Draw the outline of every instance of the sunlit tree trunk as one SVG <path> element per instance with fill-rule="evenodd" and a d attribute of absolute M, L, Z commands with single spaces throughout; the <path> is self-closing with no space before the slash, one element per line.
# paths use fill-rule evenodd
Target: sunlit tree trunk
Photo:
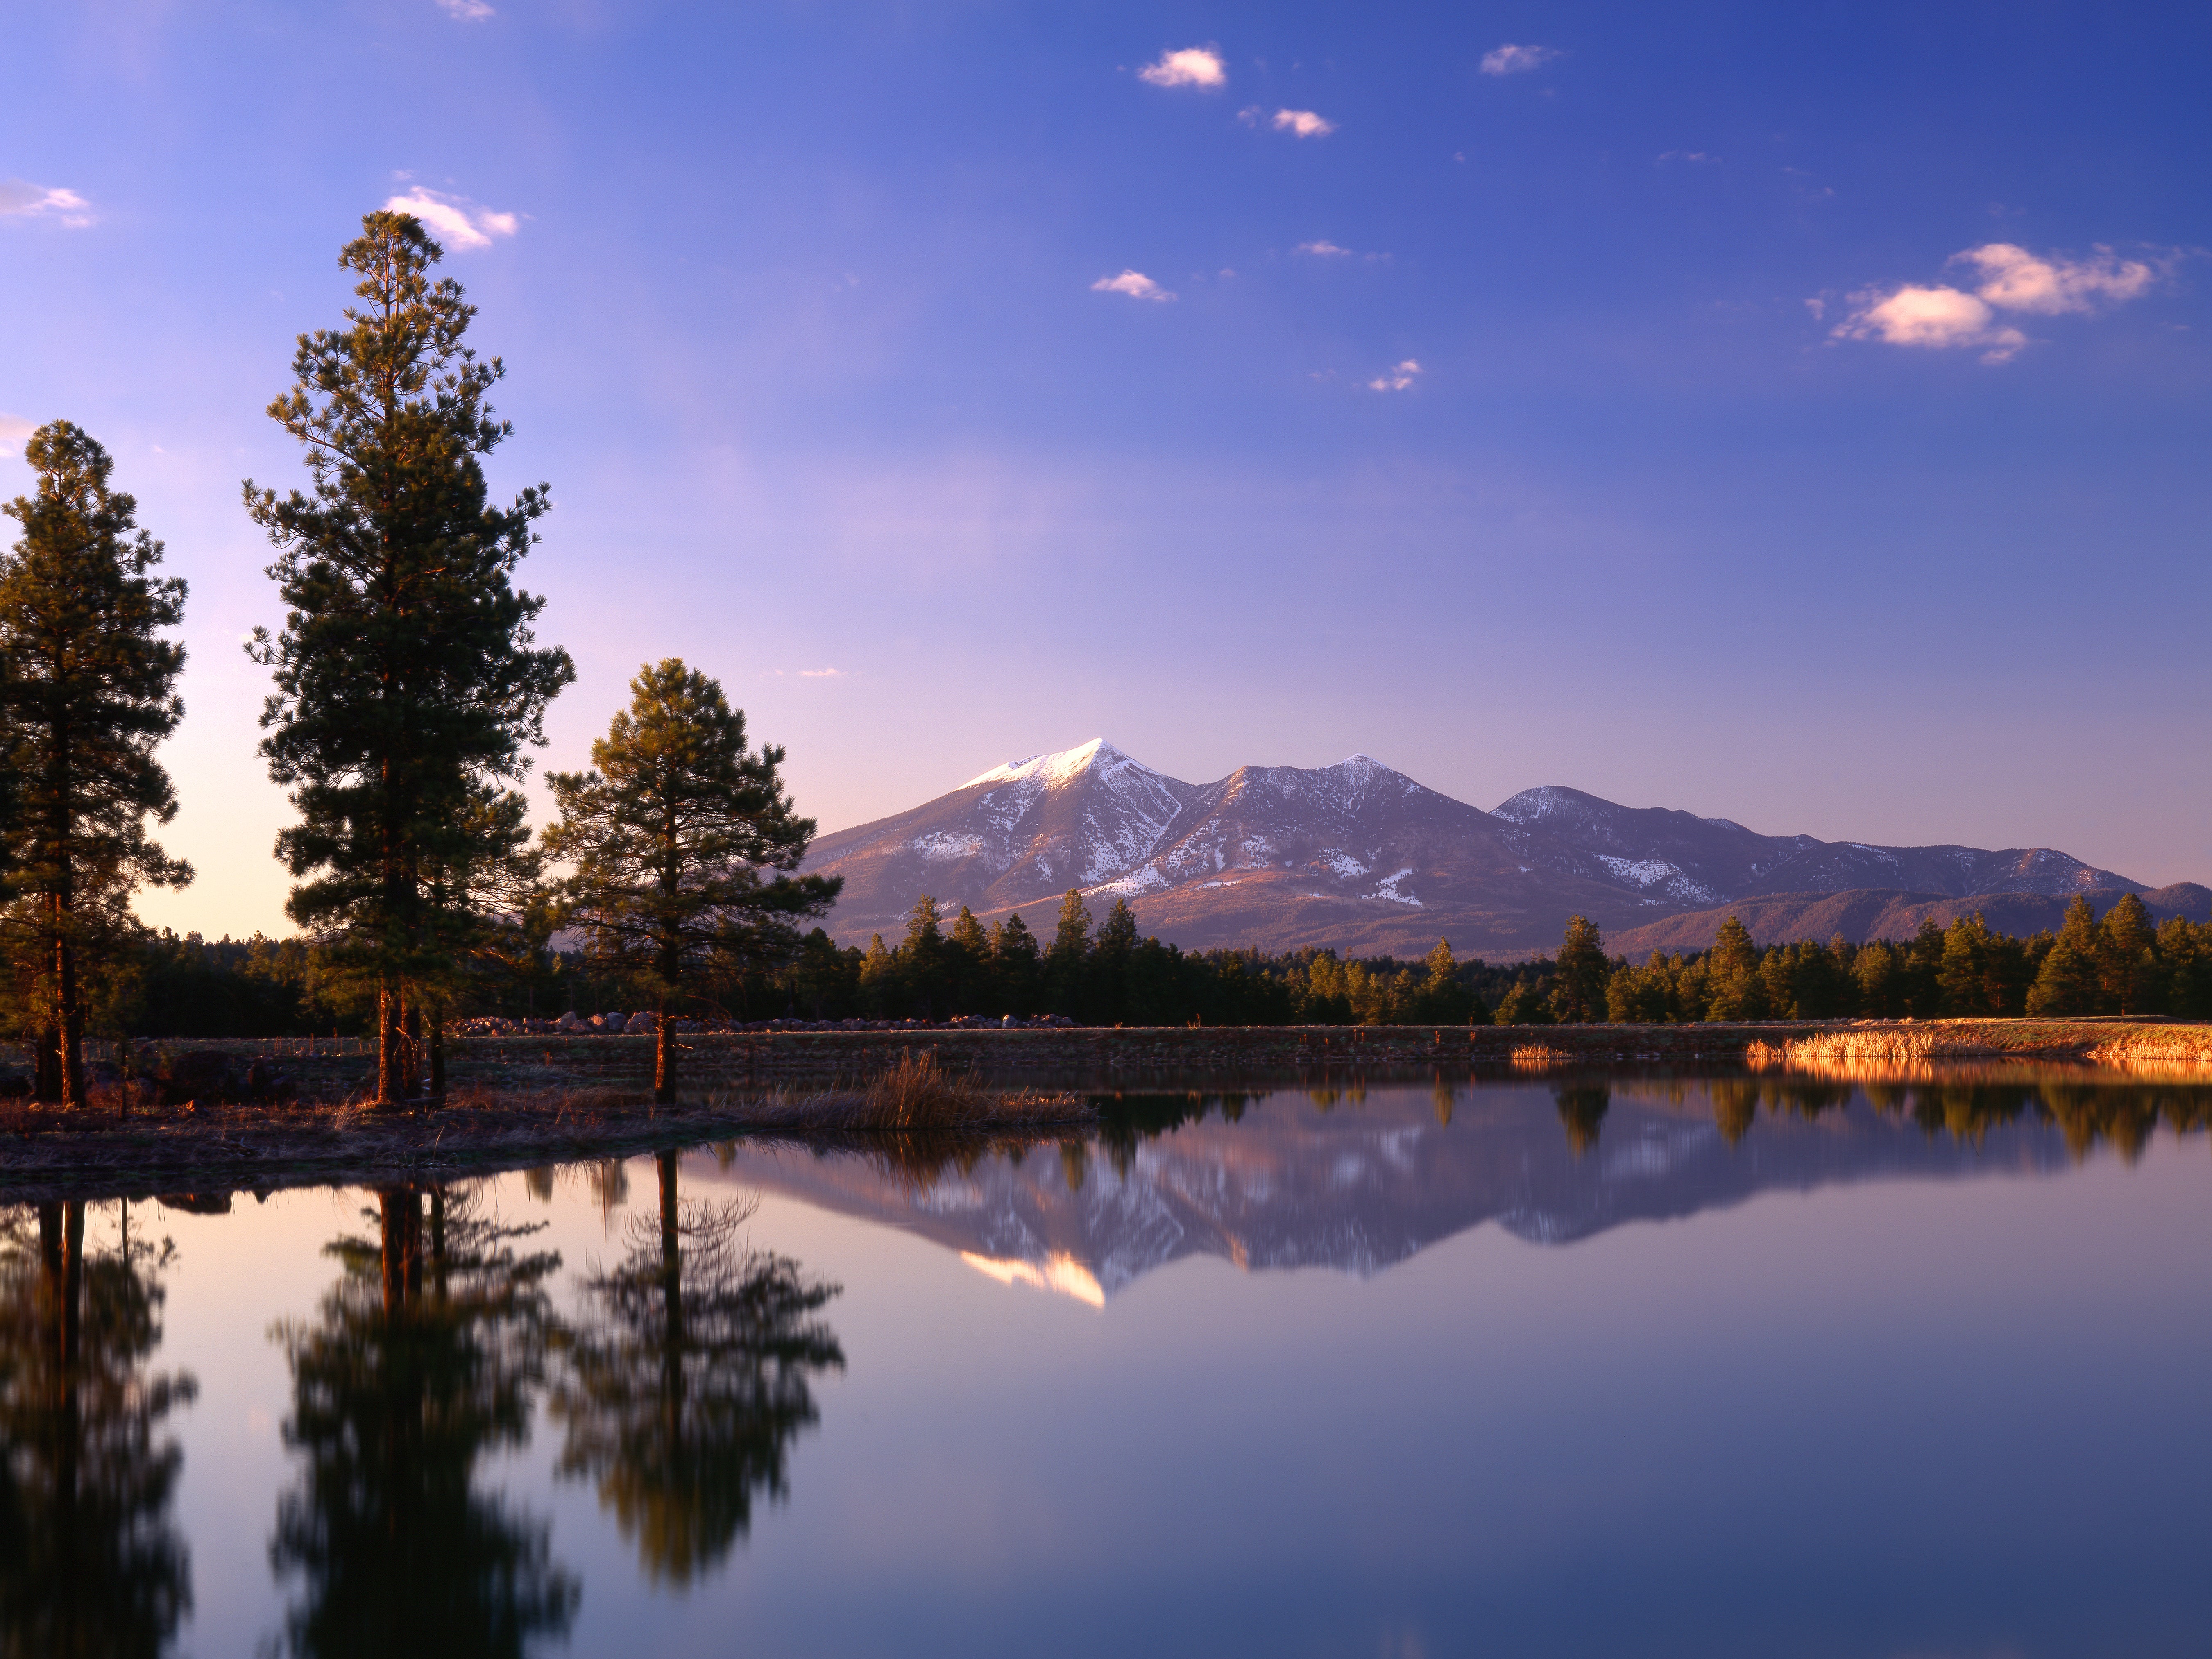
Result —
<path fill-rule="evenodd" d="M 58 1059 L 61 1099 L 65 1109 L 76 1109 L 85 1104 L 82 1058 L 83 1013 L 80 1000 L 75 946 L 70 929 L 70 896 L 65 890 L 52 895 L 52 912 L 55 948 L 54 971 L 58 1016 Z M 68 880 L 66 868 L 62 878 L 66 890 Z"/>

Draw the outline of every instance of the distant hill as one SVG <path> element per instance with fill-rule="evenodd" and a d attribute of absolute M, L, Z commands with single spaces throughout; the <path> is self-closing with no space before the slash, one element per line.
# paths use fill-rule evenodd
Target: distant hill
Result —
<path fill-rule="evenodd" d="M 1996 892 L 1955 897 L 1882 889 L 1862 889 L 1832 893 L 1794 893 L 1751 897 L 1727 905 L 1678 915 L 1607 936 L 1608 950 L 1639 960 L 1656 951 L 1703 950 L 1730 915 L 1736 915 L 1760 945 L 1840 935 L 1854 942 L 1910 938 L 1927 918 L 1942 927 L 1978 911 L 1994 931 L 2023 937 L 2045 929 L 2056 930 L 2071 898 L 2021 892 Z M 2197 922 L 2212 921 L 2212 889 L 2189 882 L 2156 890 L 2094 889 L 2084 894 L 2100 917 L 2127 890 L 2136 890 L 2157 920 L 2178 915 Z"/>
<path fill-rule="evenodd" d="M 842 942 L 899 937 L 916 896 L 928 891 L 950 910 L 965 902 L 987 921 L 1018 909 L 1040 934 L 1048 934 L 1061 896 L 1073 886 L 1091 896 L 1095 915 L 1127 896 L 1145 931 L 1188 948 L 1328 946 L 1364 954 L 1420 955 L 1442 935 L 1459 954 L 1509 957 L 1554 949 L 1570 914 L 1588 915 L 1616 942 L 1655 924 L 1757 896 L 1786 903 L 1881 891 L 1882 902 L 1849 911 L 1872 924 L 1892 902 L 1977 901 L 1997 926 L 1990 894 L 2050 899 L 2056 911 L 2073 892 L 2143 892 L 2142 885 L 2051 849 L 1881 847 L 1761 835 L 1733 822 L 1661 809 L 1632 809 L 1557 786 L 1523 792 L 1489 813 L 1435 792 L 1364 755 L 1321 769 L 1245 767 L 1209 785 L 1170 779 L 1097 738 L 1075 749 L 1007 763 L 903 813 L 818 838 L 805 867 L 845 877 L 846 890 L 828 925 Z"/>

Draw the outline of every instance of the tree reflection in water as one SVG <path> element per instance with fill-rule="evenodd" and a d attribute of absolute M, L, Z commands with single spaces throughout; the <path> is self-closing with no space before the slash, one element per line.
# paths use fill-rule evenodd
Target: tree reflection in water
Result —
<path fill-rule="evenodd" d="M 342 1238 L 326 1248 L 345 1268 L 312 1323 L 286 1321 L 275 1328 L 293 1370 L 294 1402 L 283 1437 L 306 1462 L 298 1488 L 281 1498 L 270 1556 L 280 1578 L 304 1581 L 282 1633 L 283 1650 L 303 1656 L 520 1656 L 540 1638 L 565 1637 L 580 1595 L 575 1580 L 550 1557 L 548 1526 L 474 1488 L 479 1459 L 527 1441 L 532 1400 L 543 1379 L 550 1312 L 544 1281 L 560 1267 L 553 1252 L 518 1253 L 514 1243 L 537 1226 L 503 1226 L 479 1214 L 468 1190 L 394 1188 L 379 1192 L 379 1239 Z"/>
<path fill-rule="evenodd" d="M 1596 1146 L 1603 1120 L 1610 1107 L 1611 1090 L 1607 1085 L 1584 1083 L 1559 1085 L 1554 1090 L 1556 1108 L 1573 1152 L 1579 1158 Z"/>
<path fill-rule="evenodd" d="M 564 1338 L 567 1360 L 550 1405 L 568 1431 L 558 1468 L 565 1476 L 591 1480 L 653 1579 L 683 1585 L 716 1566 L 749 1528 L 755 1492 L 783 1497 L 787 1447 L 818 1415 L 810 1389 L 813 1374 L 844 1365 L 836 1337 L 816 1315 L 839 1288 L 805 1279 L 796 1261 L 744 1248 L 738 1234 L 752 1203 L 682 1204 L 678 1194 L 678 1154 L 660 1154 L 659 1215 L 634 1218 L 629 1254 L 615 1269 L 585 1280 L 578 1323 Z"/>
<path fill-rule="evenodd" d="M 125 1204 L 119 1249 L 87 1256 L 84 1204 L 74 1202 L 16 1210 L 0 1222 L 0 1654 L 52 1659 L 159 1654 L 191 1606 L 189 1553 L 172 1528 L 169 1508 L 183 1459 L 179 1447 L 156 1431 L 170 1411 L 192 1400 L 197 1387 L 190 1375 L 148 1376 L 143 1367 L 161 1339 L 160 1272 L 171 1255 L 131 1244 Z"/>

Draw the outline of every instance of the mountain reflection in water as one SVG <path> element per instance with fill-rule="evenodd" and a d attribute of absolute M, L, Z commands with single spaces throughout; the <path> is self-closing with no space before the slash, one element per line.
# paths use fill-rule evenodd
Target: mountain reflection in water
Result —
<path fill-rule="evenodd" d="M 919 1233 L 958 1252 L 980 1272 L 1100 1304 L 1148 1273 L 1191 1255 L 1216 1255 L 1246 1270 L 1324 1267 L 1368 1276 L 1440 1240 L 1491 1220 L 1530 1243 L 1561 1245 L 1628 1222 L 1684 1217 L 1772 1191 L 1887 1177 L 1938 1179 L 2056 1172 L 2105 1144 L 2132 1159 L 2160 1121 L 2181 1134 L 2202 1132 L 2212 1111 L 2212 1086 L 1956 1071 L 1952 1074 L 1854 1082 L 1771 1075 L 1649 1079 L 1592 1073 L 1507 1084 L 1351 1085 L 1300 1091 L 1129 1094 L 1099 1097 L 1106 1121 L 1096 1139 L 988 1156 L 914 1145 L 873 1155 L 818 1156 L 791 1147 L 741 1145 L 729 1166 L 738 1181 Z"/>
<path fill-rule="evenodd" d="M 1037 1340 L 971 1365 L 972 1344 L 1022 1327 L 1012 1304 L 972 1292 L 969 1271 L 1103 1308 L 1149 1273 L 1190 1256 L 1217 1256 L 1249 1272 L 1312 1266 L 1366 1278 L 1486 1222 L 1545 1251 L 1502 1251 L 1556 1295 L 1602 1288 L 1621 1255 L 1556 1249 L 1623 1226 L 1726 1209 L 1761 1195 L 1876 1182 L 2044 1182 L 2092 1158 L 2132 1164 L 2158 1133 L 2200 1137 L 2212 1088 L 2063 1072 L 1951 1071 L 1686 1078 L 1602 1073 L 1104 1097 L 1095 1134 L 1029 1146 L 883 1140 L 834 1150 L 759 1141 L 468 1181 L 346 1193 L 337 1231 L 311 1193 L 264 1210 L 206 1192 L 161 1200 L 198 1237 L 283 1238 L 313 1274 L 284 1293 L 227 1280 L 270 1376 L 271 1474 L 221 1518 L 252 1547 L 243 1631 L 198 1627 L 181 1492 L 199 1463 L 194 1376 L 160 1364 L 166 1300 L 190 1256 L 146 1241 L 143 1206 L 112 1199 L 0 1208 L 0 1655 L 492 1655 L 608 1650 L 584 1615 L 586 1574 L 632 1613 L 715 1584 L 749 1609 L 830 1579 L 861 1585 L 834 1614 L 903 1620 L 936 1583 L 921 1567 L 892 1588 L 847 1579 L 846 1547 L 939 1549 L 938 1512 L 988 1516 L 1003 1494 L 1026 1530 L 995 1538 L 1048 1575 L 1152 1537 L 1138 1518 L 1176 1513 L 1201 1463 L 1210 1536 L 1264 1535 L 1301 1502 L 1297 1537 L 1345 1522 L 1344 1548 L 1420 1504 L 1510 1565 L 1485 1514 L 1554 1490 L 1559 1471 L 1487 1425 L 1538 1422 L 1560 1382 L 1513 1393 L 1555 1345 L 1588 1344 L 1571 1375 L 1606 1374 L 1603 1300 L 1516 1345 L 1492 1336 L 1530 1315 L 1491 1298 L 1480 1340 L 1454 1337 L 1465 1308 L 1411 1273 L 1370 1288 L 1316 1279 L 1265 1298 L 1311 1348 L 1252 1349 L 1174 1310 L 1243 1298 L 1240 1281 L 1190 1275 L 1098 1321 L 1034 1304 L 1091 1347 Z M 1285 1427 L 1359 1385 L 1356 1370 L 1296 1392 L 1343 1327 L 1300 1323 L 1315 1304 L 1427 1353 L 1398 1380 L 1409 1389 L 1483 1389 L 1494 1416 L 1364 1417 L 1342 1468 Z M 1176 1443 L 1161 1412 L 1194 1346 L 1228 1396 L 1255 1413 L 1242 1462 L 1233 1413 Z M 1765 1324 L 1727 1359 L 1817 1389 L 1850 1345 L 1796 1370 L 1769 1304 Z M 763 1193 L 803 1201 L 765 1212 L 855 1285 L 855 1295 L 750 1237 Z M 1769 1425 L 1759 1457 L 1796 1457 L 1823 1492 L 1847 1492 L 1876 1434 L 1838 1469 Z M 1868 1340 L 1883 1364 L 1920 1363 L 1938 1323 L 1888 1325 L 1873 1304 Z M 890 1261 L 923 1260 L 960 1291 L 914 1321 Z M 1677 1303 L 1728 1338 L 1744 1279 Z M 1065 1425 L 1049 1404 L 1096 1360 L 1120 1364 Z M 1660 1394 L 1655 1422 L 1693 1424 L 1704 1374 L 1684 1361 L 1693 1387 Z M 1685 1491 L 1729 1467 L 1728 1434 L 1696 1439 Z M 1581 1470 L 1583 1504 L 1633 1504 L 1638 1481 Z M 926 1237 L 966 1265 L 897 1249 L 838 1215 Z M 1971 1481 L 1918 1494 L 1933 1504 L 2016 1478 L 2002 1458 Z M 933 1649 L 970 1651 L 955 1595 Z M 1778 1488 L 1754 1470 L 1728 1501 L 1766 1504 Z M 1095 1536 L 1079 1519 L 1098 1489 L 1119 1494 Z M 2189 1322 L 2148 1316 L 2122 1328 L 2162 1340 Z M 1790 1215 L 1771 1210 L 1743 1234 L 1790 1237 Z M 1633 1335 L 1648 1376 L 1664 1320 Z M 1290 1445 L 1306 1486 L 1272 1486 Z M 855 1322 L 854 1380 L 832 1316 Z M 1484 1551 L 1472 1544 L 1436 1582 L 1451 1585 Z M 722 1650 L 732 1630 L 710 1620 L 697 1651 Z M 1540 1443 L 1571 1471 L 1575 1437 Z M 1255 1578 L 1222 1606 L 1267 1604 Z M 802 1495 L 772 1528 L 761 1516 L 797 1486 Z M 1606 1471 L 1644 1440 L 1607 1441 Z"/>

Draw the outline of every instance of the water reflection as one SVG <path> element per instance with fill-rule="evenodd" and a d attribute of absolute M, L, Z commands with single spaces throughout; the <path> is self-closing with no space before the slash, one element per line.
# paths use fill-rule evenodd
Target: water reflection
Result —
<path fill-rule="evenodd" d="M 1191 1254 L 1220 1255 L 1246 1268 L 1323 1266 L 1369 1275 L 1444 1237 L 1490 1220 L 1535 1243 L 1564 1244 L 1631 1221 L 1679 1217 L 1740 1202 L 1759 1192 L 1886 1177 L 1960 1179 L 2000 1172 L 2052 1173 L 2107 1149 L 2133 1161 L 2158 1127 L 2194 1135 L 2212 1121 L 2212 1086 L 2192 1079 L 2157 1084 L 2069 1070 L 1955 1066 L 1905 1073 L 1888 1066 L 1856 1081 L 1832 1066 L 1808 1075 L 1771 1071 L 1699 1077 L 1614 1069 L 1480 1082 L 1433 1077 L 1422 1085 L 1340 1079 L 1306 1090 L 1120 1093 L 1098 1097 L 1104 1118 L 1093 1139 L 1061 1141 L 1052 1161 L 905 1145 L 895 1153 L 797 1156 L 752 1144 L 738 1153 L 740 1178 L 928 1235 L 1002 1282 L 1041 1285 L 1098 1305 L 1146 1273 Z"/>
<path fill-rule="evenodd" d="M 130 1239 L 127 1203 L 118 1208 L 119 1246 L 88 1255 L 85 1203 L 69 1202 L 15 1211 L 0 1224 L 0 1653 L 63 1656 L 156 1655 L 168 1644 L 191 1604 L 189 1555 L 169 1513 L 183 1453 L 161 1430 L 170 1412 L 193 1399 L 197 1385 L 189 1375 L 149 1375 L 145 1365 L 161 1340 L 161 1273 L 171 1257 Z"/>
<path fill-rule="evenodd" d="M 563 1475 L 590 1480 L 653 1579 L 685 1585 L 720 1564 L 750 1527 L 754 1494 L 785 1495 L 787 1449 L 819 1416 L 810 1388 L 815 1374 L 844 1366 L 838 1339 L 817 1316 L 839 1287 L 809 1280 L 795 1261 L 745 1248 L 738 1232 L 755 1205 L 744 1200 L 688 1203 L 678 1199 L 678 1155 L 659 1155 L 658 1212 L 632 1218 L 629 1253 L 617 1267 L 583 1281 L 579 1316 L 562 1339 L 566 1361 L 550 1406 L 567 1432 L 557 1468 Z"/>
<path fill-rule="evenodd" d="M 532 1399 L 543 1381 L 552 1314 L 544 1281 L 560 1267 L 557 1255 L 516 1249 L 536 1227 L 501 1224 L 481 1213 L 470 1191 L 398 1188 L 379 1192 L 376 1239 L 343 1237 L 325 1248 L 343 1268 L 312 1322 L 283 1321 L 275 1330 L 291 1369 L 294 1403 L 283 1435 L 304 1463 L 297 1487 L 280 1498 L 270 1557 L 281 1580 L 299 1584 L 283 1625 L 283 1650 L 300 1656 L 516 1656 L 567 1632 L 579 1600 L 577 1580 L 551 1558 L 548 1525 L 477 1487 L 479 1465 L 489 1454 L 527 1442 Z"/>

